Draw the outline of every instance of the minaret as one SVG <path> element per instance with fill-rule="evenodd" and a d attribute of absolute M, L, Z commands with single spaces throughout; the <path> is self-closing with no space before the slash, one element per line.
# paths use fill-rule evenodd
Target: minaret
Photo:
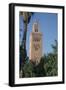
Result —
<path fill-rule="evenodd" d="M 39 27 L 38 22 L 34 22 L 36 23 L 33 23 L 32 31 L 30 35 L 30 54 L 29 59 L 32 60 L 30 61 L 35 63 L 38 64 L 39 63 L 42 56 L 42 35 L 40 31 L 39 33 Z"/>

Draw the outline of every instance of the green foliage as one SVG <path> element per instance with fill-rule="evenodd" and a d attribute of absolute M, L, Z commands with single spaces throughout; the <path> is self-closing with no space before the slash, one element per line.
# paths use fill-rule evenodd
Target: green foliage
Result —
<path fill-rule="evenodd" d="M 57 46 L 57 40 L 55 40 L 55 44 L 53 45 L 52 46 L 53 52 L 48 54 L 45 58 L 47 59 L 45 59 L 45 63 L 44 67 L 46 71 L 46 75 L 49 76 L 54 76 L 58 75 L 58 61 L 57 52 L 57 48 L 58 44 Z"/>
<path fill-rule="evenodd" d="M 52 76 L 57 76 L 58 74 L 58 64 L 57 51 L 57 45 L 58 47 L 57 42 L 55 39 L 55 43 L 56 44 L 52 45 L 52 48 L 53 52 L 43 56 L 40 61 L 40 63 L 36 65 L 35 63 L 30 62 L 29 58 L 27 57 L 26 56 L 26 60 L 24 64 L 21 68 L 22 72 L 22 76 L 20 77 L 39 77 Z"/>
<path fill-rule="evenodd" d="M 23 72 L 23 76 L 21 77 L 34 77 L 35 75 L 33 71 L 33 64 L 29 62 L 26 62 L 24 65 L 23 70 L 22 68 Z"/>
<path fill-rule="evenodd" d="M 48 59 L 44 66 L 44 67 L 46 71 L 46 75 L 49 76 L 53 76 L 57 75 L 57 69 L 58 71 L 57 64 L 57 56 L 52 54 L 49 54 L 47 57 Z"/>
<path fill-rule="evenodd" d="M 44 58 L 42 57 L 39 64 L 36 66 L 35 71 L 36 77 L 41 77 L 46 76 L 46 73 L 44 67 Z"/>

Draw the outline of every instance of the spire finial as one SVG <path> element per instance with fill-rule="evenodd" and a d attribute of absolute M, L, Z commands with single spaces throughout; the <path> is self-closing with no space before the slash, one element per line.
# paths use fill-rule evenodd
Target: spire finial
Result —
<path fill-rule="evenodd" d="M 36 19 L 34 23 L 33 24 L 33 30 L 34 32 L 38 32 L 39 30 L 39 23 L 38 25 L 39 21 Z"/>

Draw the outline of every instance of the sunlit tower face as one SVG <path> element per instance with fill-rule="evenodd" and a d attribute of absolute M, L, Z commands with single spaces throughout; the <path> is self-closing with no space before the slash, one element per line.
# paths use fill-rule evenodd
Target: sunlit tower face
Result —
<path fill-rule="evenodd" d="M 39 63 L 42 56 L 42 36 L 41 32 L 39 32 L 38 22 L 37 24 L 36 21 L 33 25 L 32 31 L 30 35 L 30 56 L 29 57 L 32 62 L 36 62 L 38 64 Z"/>

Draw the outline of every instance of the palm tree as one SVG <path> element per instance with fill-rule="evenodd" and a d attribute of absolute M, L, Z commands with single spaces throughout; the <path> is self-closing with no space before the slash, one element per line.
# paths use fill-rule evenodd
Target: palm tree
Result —
<path fill-rule="evenodd" d="M 22 39 L 22 43 L 20 48 L 21 52 L 22 55 L 21 54 L 22 59 L 21 57 L 22 61 L 22 64 L 24 64 L 27 56 L 26 47 L 26 42 L 27 30 L 27 26 L 30 21 L 31 17 L 33 14 L 32 12 L 20 12 L 20 15 L 24 16 L 23 17 L 24 29 L 23 38 Z"/>

